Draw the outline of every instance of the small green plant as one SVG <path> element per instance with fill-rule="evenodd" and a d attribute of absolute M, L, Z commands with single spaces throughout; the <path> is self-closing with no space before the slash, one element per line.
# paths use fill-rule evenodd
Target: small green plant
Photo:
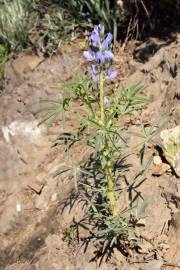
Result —
<path fill-rule="evenodd" d="M 35 8 L 37 12 L 43 8 L 43 12 L 38 20 L 37 25 L 33 32 L 31 33 L 30 38 L 32 44 L 34 48 L 38 49 L 46 55 L 51 55 L 56 52 L 62 42 L 70 42 L 74 40 L 79 34 L 76 34 L 76 30 L 81 24 L 76 17 L 72 16 L 72 14 L 60 4 L 51 3 L 50 5 L 44 5 L 43 1 L 36 4 Z"/>
<path fill-rule="evenodd" d="M 76 17 L 77 17 L 77 13 L 82 19 L 87 18 L 89 18 L 89 25 L 93 22 L 101 21 L 105 26 L 108 31 L 112 31 L 114 35 L 114 40 L 116 40 L 117 34 L 117 27 L 116 12 L 117 4 L 116 6 L 116 1 L 102 0 L 88 0 L 90 1 L 84 0 L 76 0 L 78 1 L 72 0 L 68 0 L 65 5 L 70 12 Z"/>
<path fill-rule="evenodd" d="M 65 228 L 63 233 L 64 235 L 65 240 L 67 241 L 69 245 L 71 244 L 78 239 L 78 226 L 75 224 L 70 225 L 69 227 Z"/>
<path fill-rule="evenodd" d="M 5 46 L 1 44 L 0 45 L 0 80 L 2 79 L 4 70 L 4 65 L 7 59 L 7 50 Z"/>
<path fill-rule="evenodd" d="M 122 85 L 117 89 L 113 89 L 112 84 L 109 84 L 109 92 L 105 95 L 105 88 L 107 82 L 114 79 L 119 73 L 111 67 L 113 58 L 113 54 L 110 47 L 113 37 L 111 33 L 104 35 L 104 26 L 101 24 L 95 27 L 90 37 L 90 46 L 89 50 L 84 52 L 84 57 L 91 63 L 89 71 L 91 76 L 82 78 L 76 84 L 68 84 L 63 99 L 59 102 L 50 102 L 52 106 L 44 108 L 45 116 L 43 121 L 53 121 L 60 115 L 64 119 L 66 113 L 70 108 L 72 98 L 78 100 L 83 104 L 85 114 L 81 115 L 80 127 L 77 132 L 72 134 L 64 133 L 57 139 L 57 144 L 65 143 L 67 154 L 70 156 L 72 146 L 78 141 L 82 142 L 90 149 L 89 154 L 87 159 L 78 164 L 72 159 L 69 166 L 64 166 L 53 173 L 54 177 L 64 172 L 68 175 L 74 175 L 75 191 L 86 204 L 86 216 L 89 225 L 90 239 L 97 239 L 101 245 L 101 251 L 104 253 L 115 245 L 121 245 L 125 250 L 127 245 L 127 241 L 132 242 L 136 245 L 138 241 L 133 229 L 134 225 L 130 218 L 124 217 L 118 205 L 119 199 L 123 191 L 121 187 L 121 182 L 124 172 L 128 167 L 124 165 L 125 159 L 124 148 L 128 146 L 123 137 L 125 131 L 124 127 L 121 127 L 119 121 L 123 116 L 130 114 L 144 106 L 146 99 L 138 94 L 144 89 L 141 85 L 126 87 Z"/>
<path fill-rule="evenodd" d="M 2 86 L 2 82 L 4 73 L 4 69 L 5 63 L 7 59 L 7 50 L 5 46 L 1 44 L 0 45 L 0 92 L 1 94 Z"/>
<path fill-rule="evenodd" d="M 29 31 L 33 28 L 36 22 L 36 18 L 33 13 L 30 12 L 32 1 L 28 0 L 13 0 L 11 1 L 7 0 L 3 0 L 0 4 L 0 39 L 11 49 L 17 49 L 17 47 L 24 47 L 27 45 L 28 41 L 28 35 Z"/>

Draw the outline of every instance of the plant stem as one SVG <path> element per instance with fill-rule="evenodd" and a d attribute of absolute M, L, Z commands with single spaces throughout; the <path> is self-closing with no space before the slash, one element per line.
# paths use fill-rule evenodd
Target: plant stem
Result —
<path fill-rule="evenodd" d="M 100 110 L 101 120 L 104 124 L 104 115 L 105 117 L 104 112 L 104 84 L 103 71 L 101 71 L 100 74 L 100 86 L 99 84 L 100 90 Z"/>
<path fill-rule="evenodd" d="M 112 170 L 111 166 L 109 169 L 107 166 L 106 170 L 107 180 L 107 198 L 109 202 L 110 208 L 110 210 L 113 216 L 116 216 L 117 215 L 116 200 L 114 192 L 114 183 L 112 175 Z"/>
<path fill-rule="evenodd" d="M 103 156 L 106 161 L 106 164 L 104 170 L 107 182 L 107 193 L 106 193 L 108 204 L 109 202 L 109 208 L 113 216 L 116 216 L 117 214 L 116 204 L 116 200 L 114 192 L 114 182 L 112 174 L 112 166 L 111 161 L 109 161 L 109 158 L 104 155 L 104 151 L 109 150 L 110 146 L 108 142 L 109 141 L 107 137 L 107 135 L 104 136 L 106 136 L 105 141 L 105 145 L 104 150 L 102 153 Z M 100 86 L 99 84 L 100 92 L 100 115 L 103 126 L 105 121 L 104 104 L 104 75 L 102 70 L 100 73 Z M 111 165 L 109 167 L 109 162 L 110 162 Z"/>

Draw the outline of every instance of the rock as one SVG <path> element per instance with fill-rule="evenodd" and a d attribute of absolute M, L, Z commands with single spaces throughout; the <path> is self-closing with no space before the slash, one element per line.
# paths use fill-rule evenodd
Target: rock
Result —
<path fill-rule="evenodd" d="M 44 60 L 45 62 L 45 58 L 43 57 L 38 56 L 34 55 L 30 55 L 29 58 L 30 59 L 26 59 L 27 61 L 27 68 L 25 68 L 25 72 L 28 72 L 28 69 L 30 69 L 30 71 L 34 71 Z"/>
<path fill-rule="evenodd" d="M 174 177 L 166 175 L 161 176 L 163 177 L 159 177 L 158 182 L 159 180 L 159 185 L 162 191 L 161 192 L 163 197 L 165 198 L 169 205 L 170 201 L 171 202 L 175 204 L 175 206 L 177 206 L 179 205 L 180 197 L 180 189 L 179 189 L 177 181 L 175 175 Z"/>
<path fill-rule="evenodd" d="M 174 264 L 179 264 L 180 266 L 180 211 L 177 211 L 173 216 L 171 221 L 170 224 L 169 232 L 168 237 L 168 242 L 169 248 L 164 258 L 167 262 Z M 173 270 L 176 269 L 175 267 Z"/>
<path fill-rule="evenodd" d="M 45 128 L 44 126 L 38 127 L 38 121 L 36 120 L 34 121 L 14 121 L 9 124 L 10 125 L 4 126 L 3 125 L 2 130 L 3 136 L 6 142 L 9 143 L 11 142 L 11 137 L 18 136 L 23 136 L 27 137 L 29 141 L 36 143 L 38 142 L 38 141 L 42 136 L 45 130 Z"/>
<path fill-rule="evenodd" d="M 154 155 L 153 160 L 154 165 L 158 165 L 162 164 L 162 161 L 160 156 L 155 156 Z"/>
<path fill-rule="evenodd" d="M 160 270 L 163 265 L 163 260 L 153 260 L 145 264 L 142 264 L 144 265 L 140 267 L 140 270 Z"/>
<path fill-rule="evenodd" d="M 28 184 L 28 187 L 34 191 L 35 193 L 40 194 L 43 188 L 45 183 L 37 181 L 33 181 L 32 183 Z"/>
<path fill-rule="evenodd" d="M 6 80 L 10 79 L 14 81 L 12 82 L 15 83 L 16 87 L 22 84 L 27 78 L 29 76 L 28 73 L 32 71 L 41 64 L 44 60 L 44 59 L 45 58 L 34 55 L 30 55 L 26 54 L 26 55 L 21 54 L 15 59 L 10 61 L 6 64 L 5 71 L 5 76 Z"/>
<path fill-rule="evenodd" d="M 170 129 L 161 131 L 160 136 L 162 140 L 162 148 L 164 155 L 166 159 L 173 168 L 179 178 L 180 176 L 180 125 Z"/>
<path fill-rule="evenodd" d="M 46 247 L 39 252 L 35 255 L 35 260 L 37 261 L 35 264 L 38 270 L 42 270 L 46 269 L 51 270 L 76 270 L 73 263 L 72 258 L 69 254 L 69 249 L 67 245 L 67 243 L 62 240 L 62 235 L 49 234 L 45 241 Z"/>
<path fill-rule="evenodd" d="M 51 234 L 49 235 L 48 236 L 45 241 L 45 243 L 47 247 L 48 248 L 61 249 L 62 247 L 62 235 Z"/>
<path fill-rule="evenodd" d="M 152 171 L 152 175 L 154 176 L 158 176 L 162 175 L 167 172 L 170 171 L 171 171 L 171 169 L 170 165 L 169 165 L 165 163 L 161 163 L 161 164 L 155 166 Z"/>
<path fill-rule="evenodd" d="M 124 255 L 117 249 L 114 250 L 114 255 L 117 261 L 121 263 L 126 261 L 126 259 Z"/>
<path fill-rule="evenodd" d="M 149 251 L 150 253 L 153 248 L 153 246 L 150 242 L 142 240 L 144 241 L 142 242 L 139 249 L 138 250 L 139 253 L 144 254 L 149 254 Z"/>
<path fill-rule="evenodd" d="M 34 266 L 36 265 L 32 265 L 29 263 L 15 263 L 15 264 L 8 266 L 3 270 L 36 270 L 38 269 Z"/>
<path fill-rule="evenodd" d="M 41 194 L 37 195 L 37 197 L 35 203 L 35 207 L 38 209 L 46 209 L 51 201 L 55 201 L 57 198 L 57 197 L 56 193 L 58 192 L 57 187 L 57 181 L 54 179 L 50 178 L 47 180 L 49 180 L 47 184 L 42 190 Z"/>

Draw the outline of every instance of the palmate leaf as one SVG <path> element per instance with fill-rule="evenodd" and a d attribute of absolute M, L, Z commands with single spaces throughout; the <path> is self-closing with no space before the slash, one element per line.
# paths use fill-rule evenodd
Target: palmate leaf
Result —
<path fill-rule="evenodd" d="M 98 229 L 96 233 L 95 238 L 99 239 L 101 242 L 102 246 L 102 250 L 103 254 L 107 249 L 111 248 L 115 245 L 117 244 L 120 239 L 130 239 L 132 234 L 129 226 L 127 221 L 124 220 L 120 217 L 118 216 L 114 218 L 109 220 L 108 221 L 107 217 L 104 217 L 104 221 L 102 225 Z M 133 238 L 133 240 L 136 240 L 134 237 Z"/>
<path fill-rule="evenodd" d="M 62 120 L 62 124 L 64 124 L 65 118 L 65 113 L 64 106 L 62 101 L 54 100 L 41 100 L 40 102 L 41 104 L 45 104 L 46 106 L 40 109 L 36 112 L 36 114 L 40 114 L 40 112 L 43 116 L 42 120 L 40 121 L 38 125 L 40 125 L 46 122 L 49 125 L 47 126 L 51 126 L 60 116 Z"/>
<path fill-rule="evenodd" d="M 114 131 L 116 130 L 110 130 L 110 134 L 114 135 L 112 138 L 110 135 L 110 139 L 113 140 L 117 141 L 116 138 L 116 137 L 120 139 L 127 147 L 128 145 L 127 141 L 123 138 L 123 134 L 121 134 L 122 132 L 122 130 Z"/>
<path fill-rule="evenodd" d="M 69 133 L 65 132 L 61 134 L 57 139 L 53 145 L 53 146 L 62 145 L 69 145 L 73 144 L 78 141 L 78 137 L 77 139 L 76 135 Z"/>
<path fill-rule="evenodd" d="M 95 214 L 97 211 L 97 210 L 95 206 L 92 202 L 92 198 L 91 200 L 83 193 L 81 193 L 81 195 L 85 200 L 86 201 L 88 206 L 87 205 L 87 210 L 90 208 L 92 208 Z"/>
<path fill-rule="evenodd" d="M 90 119 L 88 119 L 90 127 L 95 128 L 99 131 L 95 133 L 95 130 L 92 130 L 91 134 L 88 135 L 88 137 L 90 145 L 96 149 L 96 153 L 101 149 L 104 144 L 105 137 L 108 137 L 111 142 L 114 149 L 118 150 L 117 146 L 118 140 L 121 140 L 127 147 L 128 145 L 126 141 L 123 137 L 123 128 L 121 131 L 120 129 L 116 130 L 116 126 L 113 123 L 113 118 L 116 112 L 114 113 L 112 113 L 107 119 L 106 123 L 102 126 L 101 123 L 100 124 L 98 120 Z M 109 126 L 109 124 L 112 119 L 112 126 L 113 127 Z"/>
<path fill-rule="evenodd" d="M 135 85 L 127 87 L 126 87 L 122 84 L 121 83 L 118 94 L 116 98 L 116 104 L 118 104 L 118 113 L 121 115 L 126 115 L 130 114 L 134 111 L 142 108 L 147 101 L 147 98 L 143 96 L 137 95 L 138 94 L 144 90 L 144 86 L 140 84 Z"/>
<path fill-rule="evenodd" d="M 150 146 L 156 144 L 154 141 L 155 137 L 164 129 L 168 122 L 168 119 L 163 120 L 162 117 L 163 116 L 161 116 L 156 119 L 148 126 L 147 126 L 143 123 L 143 119 L 141 119 L 141 128 L 142 132 L 135 132 L 130 130 L 126 133 L 137 137 L 138 137 L 142 139 L 142 141 L 136 145 L 137 148 L 140 147 L 139 153 L 141 164 L 142 166 L 146 149 Z M 163 123 L 161 124 L 159 126 L 159 123 Z"/>
<path fill-rule="evenodd" d="M 65 166 L 61 167 L 54 172 L 49 175 L 52 176 L 54 178 L 61 174 L 66 173 L 68 172 L 68 176 L 65 177 L 68 177 L 73 176 L 75 190 L 78 191 L 78 182 L 80 174 L 80 171 L 79 166 L 77 166 L 73 164 L 72 166 L 67 166 L 67 167 Z"/>
<path fill-rule="evenodd" d="M 60 135 L 55 141 L 52 146 L 53 147 L 59 145 L 65 145 L 66 147 L 65 152 L 67 152 L 73 145 L 79 141 L 82 141 L 82 136 L 83 130 L 81 127 L 78 131 L 73 134 L 73 133 L 64 132 L 60 134 Z"/>

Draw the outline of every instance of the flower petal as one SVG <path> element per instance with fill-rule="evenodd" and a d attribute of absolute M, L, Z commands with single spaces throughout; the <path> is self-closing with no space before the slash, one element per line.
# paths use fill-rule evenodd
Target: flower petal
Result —
<path fill-rule="evenodd" d="M 89 71 L 93 81 L 96 82 L 98 82 L 100 78 L 99 74 L 96 68 L 96 65 L 91 65 L 91 68 L 89 68 Z"/>
<path fill-rule="evenodd" d="M 96 60 L 99 64 L 103 64 L 105 62 L 105 58 L 103 53 L 99 51 L 98 51 L 95 56 Z"/>
<path fill-rule="evenodd" d="M 109 68 L 107 72 L 108 77 L 109 79 L 113 79 L 117 77 L 118 73 L 118 71 L 114 70 L 113 72 L 112 68 Z"/>
<path fill-rule="evenodd" d="M 83 55 L 88 61 L 92 61 L 96 59 L 95 58 L 91 51 L 85 51 L 84 50 Z"/>
<path fill-rule="evenodd" d="M 94 31 L 93 31 L 90 37 L 90 40 L 93 46 L 98 47 L 100 44 L 100 38 L 98 34 Z"/>
<path fill-rule="evenodd" d="M 94 46 L 90 46 L 90 47 L 92 51 L 92 52 L 97 53 L 99 50 L 99 48 Z"/>
<path fill-rule="evenodd" d="M 107 61 L 111 61 L 113 58 L 113 54 L 110 50 L 106 50 L 105 52 L 104 50 L 104 59 Z"/>
<path fill-rule="evenodd" d="M 98 74 L 97 66 L 94 64 L 91 65 L 91 70 L 94 75 Z"/>
<path fill-rule="evenodd" d="M 104 25 L 103 24 L 99 24 L 98 27 L 98 32 L 100 36 L 104 35 Z"/>
<path fill-rule="evenodd" d="M 108 50 L 108 47 L 111 42 L 113 38 L 113 37 L 111 33 L 108 33 L 102 44 L 102 48 L 105 50 Z"/>
<path fill-rule="evenodd" d="M 104 36 L 104 25 L 102 24 L 98 24 L 100 25 L 96 25 L 94 28 L 94 32 L 101 37 L 103 34 Z"/>

